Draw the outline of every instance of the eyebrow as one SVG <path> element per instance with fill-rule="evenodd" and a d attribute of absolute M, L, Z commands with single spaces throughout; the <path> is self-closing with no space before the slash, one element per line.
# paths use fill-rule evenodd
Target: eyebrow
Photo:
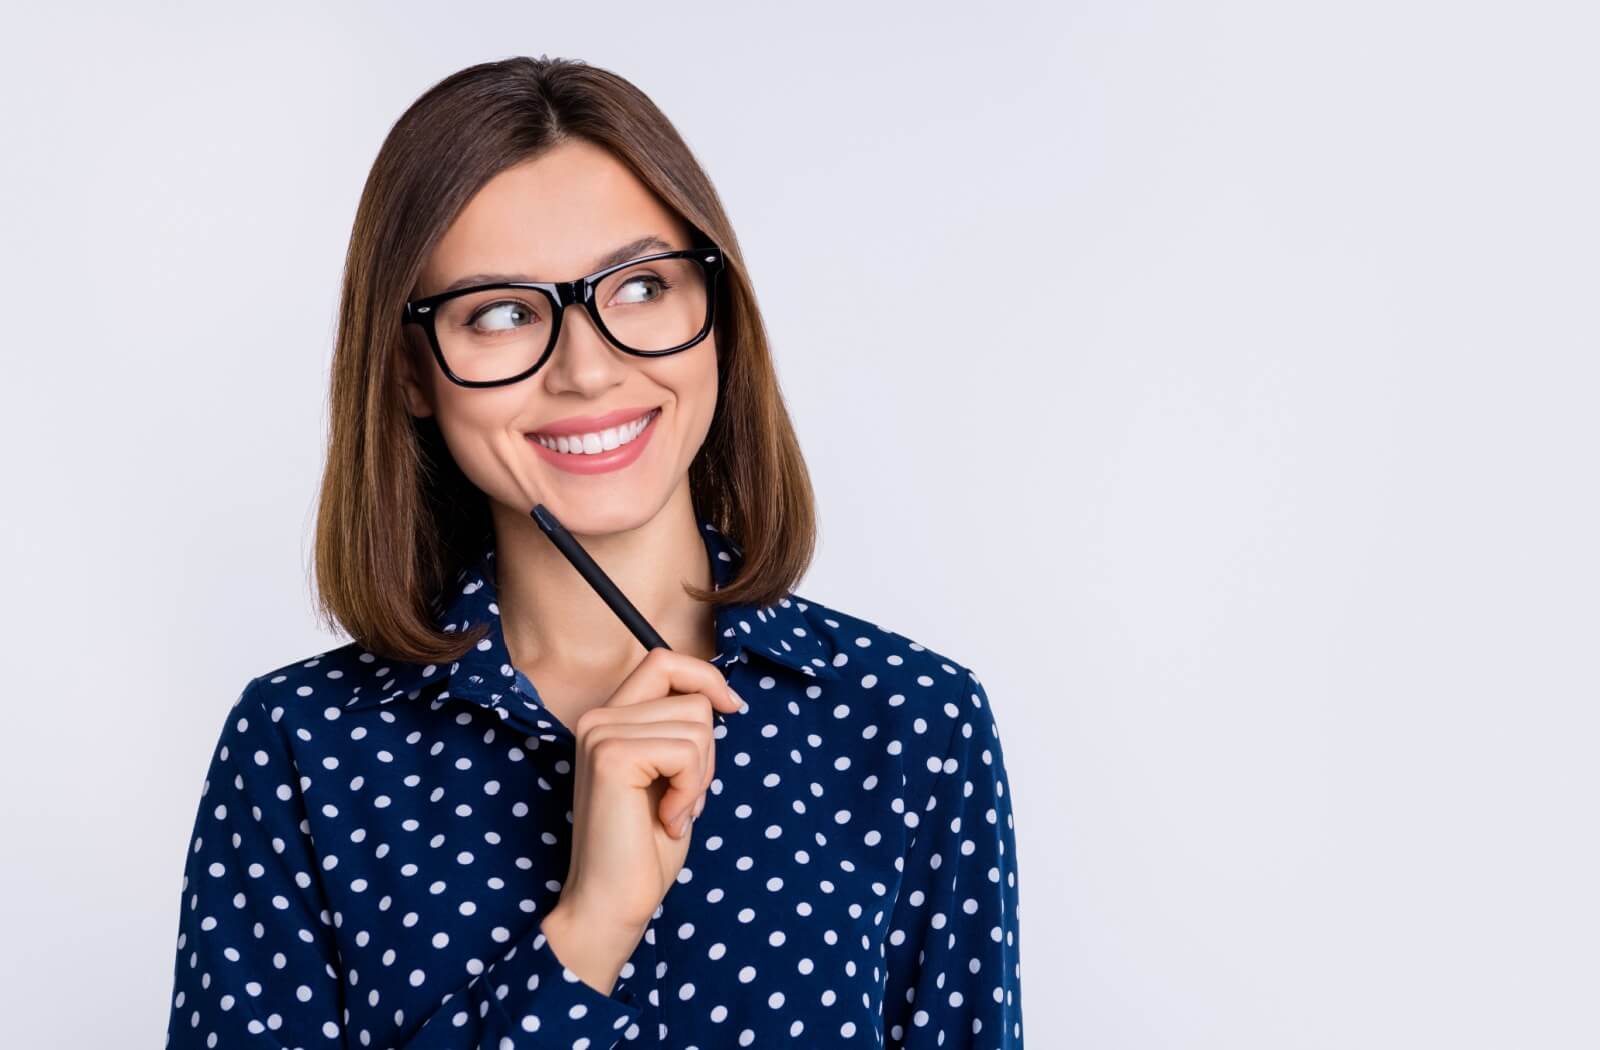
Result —
<path fill-rule="evenodd" d="M 593 261 L 590 272 L 595 272 L 644 254 L 674 250 L 670 245 L 657 235 L 645 235 L 611 250 Z M 481 284 L 520 283 L 533 282 L 533 278 L 524 274 L 486 273 L 469 274 L 454 280 L 434 294 L 443 294 L 463 288 Z"/>

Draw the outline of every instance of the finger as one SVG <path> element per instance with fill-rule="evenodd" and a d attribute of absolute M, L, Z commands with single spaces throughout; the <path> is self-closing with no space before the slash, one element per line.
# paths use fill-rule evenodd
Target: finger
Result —
<path fill-rule="evenodd" d="M 626 735 L 628 727 L 607 726 L 597 729 L 598 738 L 590 746 L 589 763 L 606 782 L 644 789 L 663 777 L 668 785 L 658 804 L 658 815 L 669 833 L 677 835 L 674 823 L 698 796 L 703 770 L 701 743 L 691 738 L 689 732 L 705 732 L 701 726 L 686 727 L 686 735 L 677 736 L 659 735 L 637 736 Z"/>
<path fill-rule="evenodd" d="M 648 651 L 613 693 L 604 706 L 623 706 L 676 693 L 704 693 L 717 709 L 730 713 L 740 711 L 744 706 L 719 669 L 704 660 L 668 649 L 655 648 Z"/>
<path fill-rule="evenodd" d="M 581 739 L 598 727 L 607 725 L 628 726 L 658 726 L 671 723 L 687 723 L 709 728 L 712 724 L 710 699 L 701 693 L 680 694 L 619 706 L 606 705 L 589 709 L 582 713 L 574 726 L 574 734 Z M 708 745 L 707 772 L 701 790 L 708 787 L 714 774 L 715 748 Z M 705 738 L 709 741 L 714 737 L 709 732 Z"/>
<path fill-rule="evenodd" d="M 591 749 L 598 741 L 611 738 L 642 739 L 659 738 L 680 738 L 692 741 L 698 747 L 702 776 L 696 785 L 695 796 L 699 795 L 709 784 L 713 773 L 715 752 L 713 732 L 704 719 L 613 722 L 593 727 L 589 735 Z M 663 797 L 662 802 L 672 802 L 670 785 L 669 794 Z M 664 810 L 675 816 L 678 810 Z"/>
<path fill-rule="evenodd" d="M 618 705 L 603 705 L 587 709 L 580 716 L 580 721 L 586 720 L 593 725 L 646 723 L 660 721 L 697 721 L 709 726 L 713 724 L 711 716 L 714 700 L 702 692 L 679 693 Z"/>
<path fill-rule="evenodd" d="M 678 822 L 687 811 L 701 805 L 714 773 L 715 750 L 711 730 L 703 721 L 678 722 L 661 721 L 640 723 L 613 723 L 600 731 L 598 739 L 617 738 L 650 740 L 661 738 L 688 739 L 697 748 L 700 765 L 700 777 L 690 787 L 673 780 L 668 782 L 665 790 L 657 801 L 658 816 L 665 827 L 675 834 Z"/>

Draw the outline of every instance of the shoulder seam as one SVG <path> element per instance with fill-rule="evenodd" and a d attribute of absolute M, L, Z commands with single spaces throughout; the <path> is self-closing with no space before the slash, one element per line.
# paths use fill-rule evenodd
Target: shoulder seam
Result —
<path fill-rule="evenodd" d="M 961 684 L 955 703 L 958 712 L 952 719 L 952 727 L 943 747 L 936 755 L 940 761 L 940 769 L 936 772 L 931 771 L 927 795 L 918 814 L 919 820 L 906 847 L 907 856 L 912 852 L 923 831 L 923 818 L 927 812 L 926 801 L 937 796 L 941 777 L 946 775 L 943 769 L 944 761 L 953 755 L 957 737 L 963 724 L 967 719 L 967 713 L 963 702 L 966 694 L 966 684 L 970 671 L 960 663 L 950 659 L 949 664 L 958 670 L 957 677 Z"/>

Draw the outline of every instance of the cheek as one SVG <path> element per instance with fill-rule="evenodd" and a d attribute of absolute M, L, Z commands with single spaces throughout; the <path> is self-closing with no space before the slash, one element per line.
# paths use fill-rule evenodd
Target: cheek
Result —
<path fill-rule="evenodd" d="M 708 431 L 717 407 L 718 387 L 718 371 L 714 345 L 709 338 L 704 345 L 667 360 L 674 366 L 670 372 L 661 373 L 659 381 L 671 390 L 676 400 L 679 429 L 690 453 L 696 450 Z"/>
<path fill-rule="evenodd" d="M 459 468 L 478 488 L 489 494 L 506 498 L 520 485 L 512 467 L 522 449 L 514 442 L 525 440 L 514 434 L 512 425 L 522 404 L 511 386 L 501 391 L 462 388 L 442 377 L 435 385 L 436 419 L 446 445 Z"/>

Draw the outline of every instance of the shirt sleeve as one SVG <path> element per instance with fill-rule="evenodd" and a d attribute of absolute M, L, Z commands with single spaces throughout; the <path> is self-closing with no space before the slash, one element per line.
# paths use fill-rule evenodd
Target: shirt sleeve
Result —
<path fill-rule="evenodd" d="M 960 698 L 945 707 L 955 721 L 947 749 L 926 759 L 933 785 L 921 810 L 908 806 L 907 823 L 915 822 L 888 934 L 884 1018 L 886 1047 L 913 1050 L 956 1047 L 1019 1050 L 1023 1047 L 1021 992 L 1018 865 L 1011 801 L 997 726 L 983 684 L 967 670 Z"/>
<path fill-rule="evenodd" d="M 174 981 L 166 1045 L 171 1050 L 210 1048 L 359 1047 L 366 1041 L 347 1030 L 343 971 L 333 931 L 335 922 L 325 904 L 297 770 L 286 738 L 256 693 L 257 679 L 248 684 L 229 712 L 206 775 L 184 870 Z M 403 1043 L 380 1041 L 380 1045 L 416 1050 L 588 1048 L 612 1048 L 642 1009 L 631 988 L 620 979 L 609 997 L 583 981 L 555 955 L 542 931 L 536 926 L 413 1027 Z"/>

